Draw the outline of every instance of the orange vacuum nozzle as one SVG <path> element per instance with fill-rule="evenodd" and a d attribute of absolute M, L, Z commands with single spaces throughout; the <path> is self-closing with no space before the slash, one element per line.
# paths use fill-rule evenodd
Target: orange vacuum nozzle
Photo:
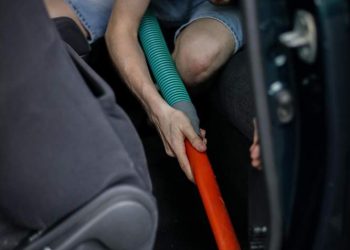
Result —
<path fill-rule="evenodd" d="M 206 153 L 198 152 L 187 139 L 185 142 L 187 156 L 189 160 L 196 184 L 203 202 L 214 236 L 219 250 L 240 250 L 240 247 L 222 197 L 214 174 L 210 163 Z"/>

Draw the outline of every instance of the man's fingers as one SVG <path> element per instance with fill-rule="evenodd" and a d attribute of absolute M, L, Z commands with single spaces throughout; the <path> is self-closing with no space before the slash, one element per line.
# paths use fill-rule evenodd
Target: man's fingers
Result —
<path fill-rule="evenodd" d="M 206 130 L 202 129 L 200 129 L 201 138 L 202 138 L 204 144 L 207 145 L 206 132 Z"/>
<path fill-rule="evenodd" d="M 261 165 L 261 161 L 259 160 L 252 160 L 251 164 L 252 164 L 253 167 L 259 170 L 263 169 L 262 168 Z"/>
<path fill-rule="evenodd" d="M 162 133 L 163 132 L 159 132 L 160 135 L 165 149 L 167 155 L 171 157 L 175 157 L 175 155 L 173 151 L 170 146 L 165 137 Z"/>
<path fill-rule="evenodd" d="M 171 157 L 175 157 L 175 154 L 171 149 L 169 145 L 164 145 L 165 147 L 166 154 Z"/>
<path fill-rule="evenodd" d="M 254 129 L 253 144 L 258 144 L 259 140 L 258 136 L 258 132 L 256 119 L 253 119 Z"/>
<path fill-rule="evenodd" d="M 177 156 L 177 158 L 179 162 L 180 166 L 185 173 L 188 179 L 194 182 L 194 180 L 192 172 L 190 165 L 190 164 L 186 155 L 185 152 L 179 152 Z"/>
<path fill-rule="evenodd" d="M 200 129 L 200 134 L 203 140 L 206 136 L 206 130 L 202 129 Z"/>
<path fill-rule="evenodd" d="M 256 119 L 253 119 L 254 131 L 253 142 L 249 150 L 250 150 L 251 161 L 251 165 L 255 168 L 259 170 L 263 169 L 262 168 L 261 164 L 260 147 L 258 134 L 257 125 Z"/>
<path fill-rule="evenodd" d="M 185 173 L 188 179 L 192 181 L 193 182 L 194 180 L 191 169 L 186 153 L 184 142 L 184 138 L 183 138 L 180 133 L 178 136 L 174 137 L 175 138 L 172 143 L 173 149 L 174 152 L 182 169 Z"/>
<path fill-rule="evenodd" d="M 251 157 L 254 159 L 260 159 L 260 146 L 255 146 L 251 152 Z"/>
<path fill-rule="evenodd" d="M 204 137 L 203 142 L 206 146 L 207 144 L 207 139 L 205 138 Z"/>
<path fill-rule="evenodd" d="M 201 136 L 197 135 L 191 125 L 184 127 L 182 132 L 183 132 L 185 136 L 190 142 L 195 149 L 201 152 L 204 152 L 206 149 L 206 145 L 200 137 Z"/>
<path fill-rule="evenodd" d="M 254 145 L 251 150 L 251 163 L 253 167 L 260 170 L 262 169 L 261 165 L 260 150 L 260 146 L 258 145 Z"/>

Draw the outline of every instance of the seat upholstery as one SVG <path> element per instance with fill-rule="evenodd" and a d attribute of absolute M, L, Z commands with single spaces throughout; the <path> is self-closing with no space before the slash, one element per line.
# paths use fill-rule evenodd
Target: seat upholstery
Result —
<path fill-rule="evenodd" d="M 102 195 L 113 186 L 128 185 L 144 193 L 152 206 L 152 213 L 156 213 L 146 161 L 141 142 L 129 119 L 124 112 L 117 104 L 113 93 L 106 83 L 93 72 L 78 55 L 63 42 L 40 0 L 22 1 L 0 1 L 1 14 L 0 18 L 0 137 L 0 215 L 8 221 L 5 227 L 9 237 L 3 241 L 8 245 L 12 235 L 12 224 L 31 231 L 43 231 L 66 219 L 68 215 L 76 214 L 83 207 Z M 93 229 L 97 232 L 105 224 L 101 224 Z M 153 232 L 156 221 L 152 221 L 151 226 Z"/>
<path fill-rule="evenodd" d="M 247 138 L 252 139 L 253 133 L 253 123 L 252 121 L 255 115 L 254 98 L 252 88 L 252 84 L 250 76 L 248 54 L 246 49 L 243 49 L 230 58 L 230 59 L 220 72 L 214 86 L 214 91 L 212 97 L 212 101 L 214 105 L 228 120 L 231 124 L 238 128 L 240 132 L 244 134 Z"/>

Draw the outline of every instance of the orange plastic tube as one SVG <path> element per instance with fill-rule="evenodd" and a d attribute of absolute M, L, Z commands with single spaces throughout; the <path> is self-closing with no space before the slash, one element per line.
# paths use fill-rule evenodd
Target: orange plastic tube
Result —
<path fill-rule="evenodd" d="M 206 153 L 198 152 L 186 139 L 185 143 L 187 156 L 189 160 L 194 178 L 200 194 L 210 224 L 219 250 L 240 250 L 239 242 L 238 241 L 222 197 L 214 174 L 210 163 Z"/>

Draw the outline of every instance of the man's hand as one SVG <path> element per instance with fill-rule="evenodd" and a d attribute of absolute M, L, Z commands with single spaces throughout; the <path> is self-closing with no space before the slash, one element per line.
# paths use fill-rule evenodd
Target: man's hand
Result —
<path fill-rule="evenodd" d="M 201 137 L 197 135 L 192 126 L 189 120 L 184 113 L 173 108 L 167 105 L 163 107 L 161 111 L 156 115 L 150 115 L 151 118 L 158 130 L 162 139 L 166 152 L 169 156 L 177 158 L 180 165 L 182 169 L 190 180 L 194 182 L 193 176 L 189 162 L 186 154 L 184 142 L 185 139 L 188 139 L 194 148 L 203 153 L 206 149 L 205 131 L 201 129 Z"/>
<path fill-rule="evenodd" d="M 260 145 L 258 133 L 257 126 L 255 118 L 253 121 L 254 127 L 254 131 L 253 142 L 250 148 L 251 164 L 253 167 L 259 170 L 263 169 L 262 168 L 261 158 L 260 151 Z"/>

